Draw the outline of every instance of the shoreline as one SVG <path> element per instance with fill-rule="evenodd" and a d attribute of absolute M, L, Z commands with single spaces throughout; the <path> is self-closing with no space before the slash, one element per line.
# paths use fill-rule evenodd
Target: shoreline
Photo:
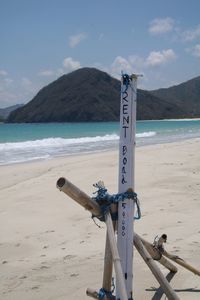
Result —
<path fill-rule="evenodd" d="M 22 126 L 14 126 L 14 128 L 5 128 L 1 130 L 0 157 L 0 166 L 14 164 L 23 163 L 27 161 L 33 161 L 49 159 L 58 157 L 76 155 L 88 153 L 114 150 L 118 150 L 119 138 L 119 130 L 117 122 L 113 122 L 108 126 L 105 122 L 91 126 L 92 123 L 83 125 L 77 123 L 71 124 L 65 124 L 37 125 L 34 129 L 26 124 Z M 200 137 L 200 125 L 199 120 L 180 119 L 180 122 L 174 119 L 173 120 L 151 121 L 139 121 L 138 123 L 136 137 L 136 143 L 138 147 L 154 144 L 170 143 L 176 141 L 191 139 Z"/>
<path fill-rule="evenodd" d="M 7 300 L 20 298 L 22 300 L 49 300 L 53 299 L 62 300 L 68 298 L 72 300 L 80 299 L 84 300 L 89 299 L 85 294 L 85 290 L 89 287 L 100 289 L 102 282 L 103 262 L 105 239 L 105 225 L 101 223 L 101 230 L 94 224 L 89 213 L 62 193 L 56 189 L 56 180 L 63 175 L 91 197 L 95 191 L 93 184 L 102 179 L 110 194 L 117 192 L 118 170 L 118 150 L 96 153 L 61 157 L 49 160 L 10 165 L 1 167 L 0 194 L 1 192 L 0 213 L 1 241 L 0 246 L 1 265 L 2 269 L 0 293 L 0 298 Z M 152 243 L 156 235 L 168 234 L 168 242 L 165 246 L 166 250 L 179 256 L 198 269 L 200 269 L 200 221 L 199 217 L 200 209 L 200 185 L 199 181 L 200 171 L 199 163 L 200 159 L 200 139 L 191 139 L 179 142 L 136 147 L 136 189 L 140 202 L 142 214 L 141 220 L 135 222 L 135 231 Z M 158 284 L 138 253 L 134 250 L 134 298 L 142 300 L 152 299 L 157 291 Z M 198 300 L 200 296 L 200 285 L 198 277 L 186 270 L 178 266 L 178 272 L 171 281 L 171 285 L 176 291 L 181 300 Z M 167 269 L 160 268 L 167 275 Z M 158 298 L 164 300 L 165 296 Z"/>
<path fill-rule="evenodd" d="M 0 170 L 1 168 L 2 167 L 11 166 L 23 164 L 29 164 L 40 162 L 55 160 L 59 159 L 63 159 L 69 157 L 75 157 L 80 156 L 91 155 L 101 153 L 118 152 L 119 150 L 118 144 L 117 147 L 109 149 L 102 149 L 94 150 L 86 152 L 73 153 L 69 154 L 63 154 L 55 156 L 51 156 L 47 158 L 36 158 L 30 159 L 23 161 L 15 162 L 11 162 L 3 164 L 0 164 Z M 159 142 L 155 142 L 143 144 L 139 144 L 139 146 L 136 142 L 136 149 L 139 148 L 154 146 L 165 145 L 169 144 L 180 143 L 192 140 L 200 140 L 200 137 L 185 137 L 187 138 L 182 138 L 177 141 L 172 140 Z"/>

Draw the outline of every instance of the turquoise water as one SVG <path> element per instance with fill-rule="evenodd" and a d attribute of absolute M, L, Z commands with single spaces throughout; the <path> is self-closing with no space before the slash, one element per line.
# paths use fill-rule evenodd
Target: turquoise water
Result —
<path fill-rule="evenodd" d="M 119 129 L 119 123 L 115 122 L 103 123 L 51 123 L 21 124 L 2 124 L 0 127 L 0 143 L 11 142 L 19 142 L 31 140 L 39 140 L 47 138 L 57 138 L 55 137 L 69 138 L 92 137 L 105 135 L 106 133 L 110 134 L 111 133 L 117 133 Z"/>
<path fill-rule="evenodd" d="M 82 153 L 88 153 L 96 151 L 104 151 L 110 149 L 117 149 L 119 140 L 119 122 L 104 122 L 102 123 L 61 123 L 39 124 L 0 124 L 0 165 L 29 161 L 39 159 L 47 159 L 52 157 Z M 136 141 L 137 146 L 160 143 L 166 143 L 191 138 L 200 137 L 200 120 L 165 120 L 163 121 L 138 121 L 136 127 L 137 128 Z"/>

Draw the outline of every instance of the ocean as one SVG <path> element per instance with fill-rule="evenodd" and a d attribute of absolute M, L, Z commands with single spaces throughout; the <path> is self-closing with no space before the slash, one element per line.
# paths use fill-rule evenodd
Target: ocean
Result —
<path fill-rule="evenodd" d="M 68 123 L 22 124 L 0 124 L 0 165 L 4 165 L 44 159 L 50 159 L 54 157 L 84 153 L 97 152 L 118 149 L 119 137 L 119 122 L 103 122 L 101 123 Z M 200 120 L 183 119 L 183 120 L 142 121 L 137 121 L 136 128 L 136 146 L 143 146 L 152 144 L 165 143 L 200 137 Z"/>

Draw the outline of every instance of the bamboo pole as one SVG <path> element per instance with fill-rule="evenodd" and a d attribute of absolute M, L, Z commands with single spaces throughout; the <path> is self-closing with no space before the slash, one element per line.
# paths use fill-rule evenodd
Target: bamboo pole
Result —
<path fill-rule="evenodd" d="M 98 299 L 99 300 L 99 293 L 97 291 L 90 288 L 88 288 L 86 292 L 86 295 L 95 299 Z M 105 299 L 105 296 L 103 300 L 116 300 L 116 298 L 113 294 L 111 297 L 110 295 L 108 299 L 107 296 Z"/>
<path fill-rule="evenodd" d="M 89 287 L 86 291 L 86 295 L 95 299 L 99 299 L 99 295 L 97 291 L 90 288 Z"/>
<path fill-rule="evenodd" d="M 165 249 L 163 252 L 164 257 L 165 255 L 166 257 L 180 265 L 190 271 L 196 275 L 200 276 L 200 271 L 195 268 L 186 262 L 181 258 L 175 255 L 168 253 Z"/>
<path fill-rule="evenodd" d="M 154 260 L 158 261 L 161 264 L 169 270 L 171 270 L 169 271 L 175 273 L 179 270 L 173 264 L 160 254 L 159 250 L 150 243 L 135 233 L 142 242 L 147 250 Z M 134 245 L 135 243 L 135 238 L 134 240 Z"/>
<path fill-rule="evenodd" d="M 143 243 L 137 234 L 135 234 L 134 239 L 134 243 L 136 248 L 146 263 L 157 280 L 165 293 L 169 300 L 180 300 L 180 299 L 172 288 L 169 283 L 160 270 L 157 266 L 155 262 L 143 244 Z"/>
<path fill-rule="evenodd" d="M 122 270 L 121 261 L 118 251 L 117 246 L 113 224 L 110 214 L 111 213 L 107 213 L 105 218 L 105 222 L 107 227 L 107 246 L 110 248 L 108 249 L 112 256 L 111 259 L 114 264 L 115 269 L 116 277 L 119 283 L 119 292 L 120 300 L 127 300 L 128 298 L 126 290 L 125 282 Z M 99 299 L 99 295 L 98 292 L 92 289 L 87 289 L 86 294 L 91 297 L 95 299 Z M 110 283 L 110 279 L 107 273 L 106 272 L 104 279 L 104 290 L 106 285 L 109 288 Z M 113 295 L 111 299 L 115 300 L 115 298 Z M 106 297 L 103 299 L 105 300 L 108 298 Z M 104 266 L 104 272 L 105 270 L 105 264 Z M 105 280 L 108 279 L 108 281 Z"/>
<path fill-rule="evenodd" d="M 68 196 L 74 200 L 82 206 L 87 210 L 88 210 L 95 216 L 99 216 L 101 215 L 101 211 L 100 207 L 95 201 L 73 184 L 69 181 L 63 177 L 62 177 L 58 179 L 57 184 L 57 188 L 61 191 L 68 195 Z"/>
<path fill-rule="evenodd" d="M 57 181 L 57 188 L 62 191 L 82 206 L 86 209 L 90 211 L 93 215 L 98 216 L 102 215 L 101 214 L 101 210 L 99 205 L 92 199 L 86 194 L 66 179 L 62 177 Z M 126 300 L 128 299 L 125 286 L 122 270 L 115 237 L 112 221 L 110 214 L 107 214 L 106 217 L 107 232 L 109 241 L 108 242 L 111 251 L 114 264 L 115 268 L 116 275 L 120 282 L 120 288 L 121 300 Z M 98 294 L 98 292 L 94 291 L 91 293 L 92 289 L 88 289 L 87 292 L 88 295 L 93 295 L 92 297 Z M 104 276 L 104 281 L 106 281 L 106 279 Z M 109 284 L 108 282 L 105 284 Z"/>
<path fill-rule="evenodd" d="M 93 215 L 97 216 L 101 216 L 101 210 L 98 204 L 86 194 L 66 179 L 62 177 L 57 181 L 57 188 L 62 191 L 82 206 L 87 210 L 89 210 Z M 116 276 L 122 272 L 120 264 L 116 262 L 120 262 L 118 251 L 116 245 L 113 246 L 113 242 L 116 244 L 115 236 L 113 226 L 114 225 L 110 226 L 110 222 L 107 226 L 107 230 L 109 230 L 108 235 L 108 246 L 112 240 L 112 245 L 110 251 L 112 252 L 112 256 L 108 255 L 105 259 L 105 265 L 108 260 L 115 255 L 114 263 L 116 270 Z M 200 276 L 200 272 L 188 264 L 180 258 L 171 254 L 164 250 L 163 254 L 170 259 L 181 265 L 189 270 L 195 274 Z M 103 281 L 104 286 L 102 287 L 106 290 L 107 287 L 110 286 L 111 279 L 111 275 L 107 275 L 110 274 L 106 272 L 107 269 L 104 265 L 104 271 L 105 275 Z M 168 261 L 163 263 L 163 257 L 158 261 L 161 263 L 171 271 L 176 273 L 177 269 Z M 150 243 L 141 238 L 142 243 L 148 248 L 148 251 L 152 251 L 153 247 Z M 136 240 L 139 239 L 140 241 L 140 237 L 135 233 L 136 239 L 134 237 L 134 243 L 136 246 Z M 154 249 L 152 256 L 156 257 Z M 123 289 L 123 285 L 124 279 L 122 280 L 122 291 Z M 111 223 L 112 225 L 111 217 L 109 217 Z M 116 259 L 117 255 L 118 253 L 118 258 Z M 123 279 L 123 273 L 122 276 Z"/>
<path fill-rule="evenodd" d="M 195 268 L 183 260 L 183 259 L 176 255 L 174 255 L 168 252 L 164 249 L 164 245 L 162 245 L 166 242 L 167 238 L 167 235 L 165 234 L 163 234 L 158 240 L 156 244 L 156 247 L 158 247 L 158 249 L 161 249 L 163 255 L 180 265 L 190 271 L 196 275 L 200 276 L 200 271 Z"/>
<path fill-rule="evenodd" d="M 112 254 L 113 261 L 115 269 L 116 277 L 117 281 L 119 285 L 119 290 L 120 300 L 126 300 L 128 299 L 125 282 L 124 277 L 122 270 L 121 261 L 118 251 L 115 235 L 111 218 L 110 213 L 107 213 L 106 216 L 106 223 L 108 236 L 111 250 Z"/>
<path fill-rule="evenodd" d="M 103 279 L 103 281 L 102 286 L 105 291 L 111 291 L 112 280 L 113 264 L 113 259 L 111 250 L 110 245 L 109 237 L 107 231 L 106 236 L 106 242 L 105 247 L 104 262 Z"/>
<path fill-rule="evenodd" d="M 104 259 L 104 267 L 103 278 L 103 282 L 102 287 L 107 291 L 111 291 L 112 285 L 112 281 L 113 263 L 113 259 L 111 251 L 109 239 L 108 234 L 108 232 L 107 231 L 106 238 L 105 252 Z M 116 213 L 117 211 L 117 206 L 116 204 L 112 204 L 111 207 L 111 213 Z M 115 232 L 117 221 L 112 221 L 114 232 Z"/>

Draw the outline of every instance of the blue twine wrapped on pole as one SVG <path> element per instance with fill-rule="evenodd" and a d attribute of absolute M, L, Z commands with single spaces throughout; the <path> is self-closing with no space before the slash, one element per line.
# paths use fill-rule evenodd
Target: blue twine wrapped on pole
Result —
<path fill-rule="evenodd" d="M 107 291 L 103 288 L 100 289 L 98 293 L 98 299 L 101 300 L 107 299 L 114 300 L 115 300 L 115 296 L 113 294 L 115 289 L 114 278 L 112 278 L 112 289 L 111 291 Z"/>
<path fill-rule="evenodd" d="M 98 190 L 93 194 L 97 193 L 97 196 L 92 198 L 99 204 L 102 214 L 100 217 L 97 218 L 101 221 L 105 221 L 105 217 L 106 213 L 110 211 L 110 208 L 111 204 L 116 204 L 120 202 L 120 201 L 124 201 L 126 199 L 131 199 L 135 202 L 137 209 L 137 215 L 133 217 L 135 218 L 133 219 L 137 219 L 137 220 L 141 218 L 141 212 L 138 197 L 137 199 L 137 194 L 131 190 L 123 193 L 121 193 L 110 195 L 105 187 L 103 182 L 101 181 L 97 182 L 99 183 L 94 184 L 94 188 L 95 186 Z M 113 216 L 111 212 L 111 216 L 113 220 L 117 220 L 117 216 L 115 213 Z"/>
<path fill-rule="evenodd" d="M 101 300 L 108 299 L 112 299 L 110 300 L 114 299 L 114 296 L 113 296 L 111 291 L 109 291 L 109 292 L 102 288 L 99 290 L 98 297 L 98 299 Z"/>

